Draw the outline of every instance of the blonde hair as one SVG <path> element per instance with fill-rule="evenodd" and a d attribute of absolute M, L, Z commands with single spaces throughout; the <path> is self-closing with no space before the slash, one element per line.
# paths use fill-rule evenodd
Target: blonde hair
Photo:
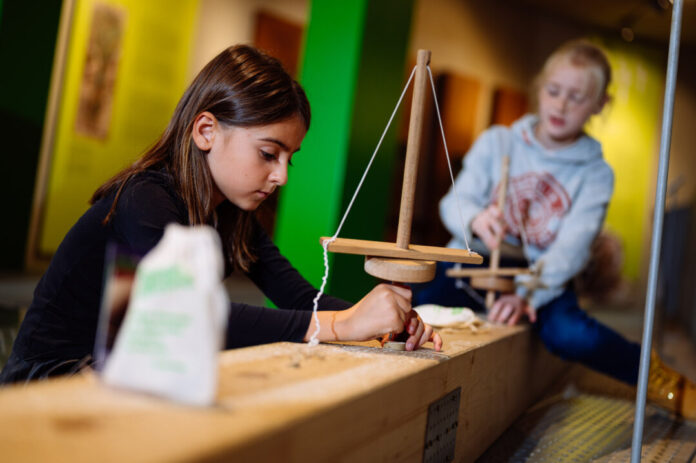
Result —
<path fill-rule="evenodd" d="M 585 68 L 589 68 L 596 78 L 597 90 L 596 98 L 599 100 L 607 95 L 607 88 L 611 82 L 612 74 L 611 67 L 605 53 L 602 49 L 590 42 L 584 39 L 580 39 L 567 42 L 558 47 L 547 59 L 542 69 L 535 79 L 532 88 L 534 101 L 536 102 L 538 92 L 550 71 L 558 64 L 564 61 L 574 66 Z"/>

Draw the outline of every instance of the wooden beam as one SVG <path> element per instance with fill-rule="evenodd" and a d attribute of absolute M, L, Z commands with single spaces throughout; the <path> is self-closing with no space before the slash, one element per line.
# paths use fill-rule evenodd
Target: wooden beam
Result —
<path fill-rule="evenodd" d="M 484 259 L 477 253 L 459 249 L 429 246 L 409 244 L 408 249 L 403 249 L 399 247 L 394 243 L 342 238 L 338 238 L 328 245 L 328 250 L 332 252 L 383 257 L 399 258 L 417 260 L 431 260 L 460 263 L 481 264 Z M 320 241 L 322 243 L 330 238 L 321 236 Z"/>
<path fill-rule="evenodd" d="M 415 352 L 384 351 L 374 342 L 351 345 L 320 345 L 312 349 L 303 344 L 279 343 L 225 352 L 220 355 L 220 381 L 217 407 L 209 408 L 186 407 L 148 396 L 110 389 L 91 374 L 0 389 L 0 444 L 4 460 L 16 462 L 53 461 L 89 462 L 226 461 L 422 461 L 429 405 L 460 387 L 455 455 L 457 461 L 473 461 L 563 373 L 566 364 L 546 351 L 527 327 L 496 326 L 475 334 L 465 330 L 442 330 L 446 348 L 441 354 L 425 348 Z"/>

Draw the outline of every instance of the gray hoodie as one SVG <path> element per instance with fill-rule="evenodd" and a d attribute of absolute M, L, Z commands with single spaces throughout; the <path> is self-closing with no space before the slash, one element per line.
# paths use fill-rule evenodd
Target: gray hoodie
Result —
<path fill-rule="evenodd" d="M 514 245 L 520 245 L 524 234 L 526 238 L 525 254 L 530 263 L 543 262 L 541 282 L 546 288 L 529 291 L 522 283 L 530 279 L 529 274 L 516 277 L 517 294 L 528 299 L 533 307 L 539 308 L 560 295 L 566 283 L 584 267 L 589 257 L 591 244 L 601 228 L 613 189 L 614 178 L 612 168 L 603 160 L 600 142 L 584 134 L 573 144 L 554 151 L 546 149 L 536 140 L 533 128 L 539 119 L 534 115 L 526 115 L 514 123 L 512 127 L 493 126 L 481 135 L 464 158 L 463 167 L 456 180 L 456 189 L 460 197 L 461 215 L 466 228 L 464 230 L 452 188 L 440 203 L 440 213 L 444 224 L 453 236 L 448 247 L 465 248 L 463 234 L 472 242 L 471 222 L 477 214 L 490 205 L 497 203 L 503 155 L 510 154 L 510 175 L 504 215 L 509 230 L 504 240 Z M 488 253 L 485 249 L 474 247 L 478 251 Z"/>

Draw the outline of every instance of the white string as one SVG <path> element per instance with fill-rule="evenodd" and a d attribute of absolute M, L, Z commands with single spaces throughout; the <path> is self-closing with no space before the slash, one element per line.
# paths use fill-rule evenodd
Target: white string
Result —
<path fill-rule="evenodd" d="M 318 292 L 313 301 L 313 316 L 316 329 L 312 334 L 309 343 L 310 346 L 315 346 L 319 343 L 317 336 L 320 331 L 320 324 L 317 313 L 318 307 L 318 302 L 321 296 L 324 292 L 328 277 L 329 266 L 328 259 L 328 245 L 337 238 L 334 236 L 323 243 L 324 274 L 322 278 L 322 283 Z"/>
<path fill-rule="evenodd" d="M 335 241 L 349 213 L 380 147 L 393 120 L 416 71 L 415 65 L 390 117 L 385 128 L 373 153 L 345 212 L 334 235 L 323 243 L 324 273 L 319 291 L 313 301 L 313 316 L 316 328 L 310 337 L 309 346 L 315 346 L 319 343 L 317 336 L 320 331 L 320 324 L 317 313 L 318 307 L 318 302 L 324 291 L 327 282 L 329 270 L 328 255 L 328 245 Z"/>
<path fill-rule="evenodd" d="M 462 213 L 462 209 L 459 202 L 459 196 L 457 191 L 452 168 L 451 165 L 450 158 L 445 137 L 444 129 L 441 117 L 435 89 L 434 82 L 430 66 L 427 66 L 429 76 L 437 115 L 444 146 L 446 157 L 448 167 L 454 193 L 457 208 L 462 228 L 463 235 L 467 251 L 471 251 L 468 243 L 466 229 Z"/>

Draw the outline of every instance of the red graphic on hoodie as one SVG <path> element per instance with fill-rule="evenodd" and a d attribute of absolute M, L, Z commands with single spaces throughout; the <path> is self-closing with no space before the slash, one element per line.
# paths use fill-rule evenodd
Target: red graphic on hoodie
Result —
<path fill-rule="evenodd" d="M 514 177 L 510 177 L 509 181 L 504 214 L 505 220 L 508 225 L 508 233 L 521 239 L 521 226 L 523 226 L 529 244 L 541 248 L 546 248 L 554 241 L 563 216 L 570 208 L 572 203 L 568 194 L 561 184 L 548 172 L 530 172 Z M 500 188 L 500 184 L 496 187 L 492 200 L 492 204 L 496 204 Z"/>

